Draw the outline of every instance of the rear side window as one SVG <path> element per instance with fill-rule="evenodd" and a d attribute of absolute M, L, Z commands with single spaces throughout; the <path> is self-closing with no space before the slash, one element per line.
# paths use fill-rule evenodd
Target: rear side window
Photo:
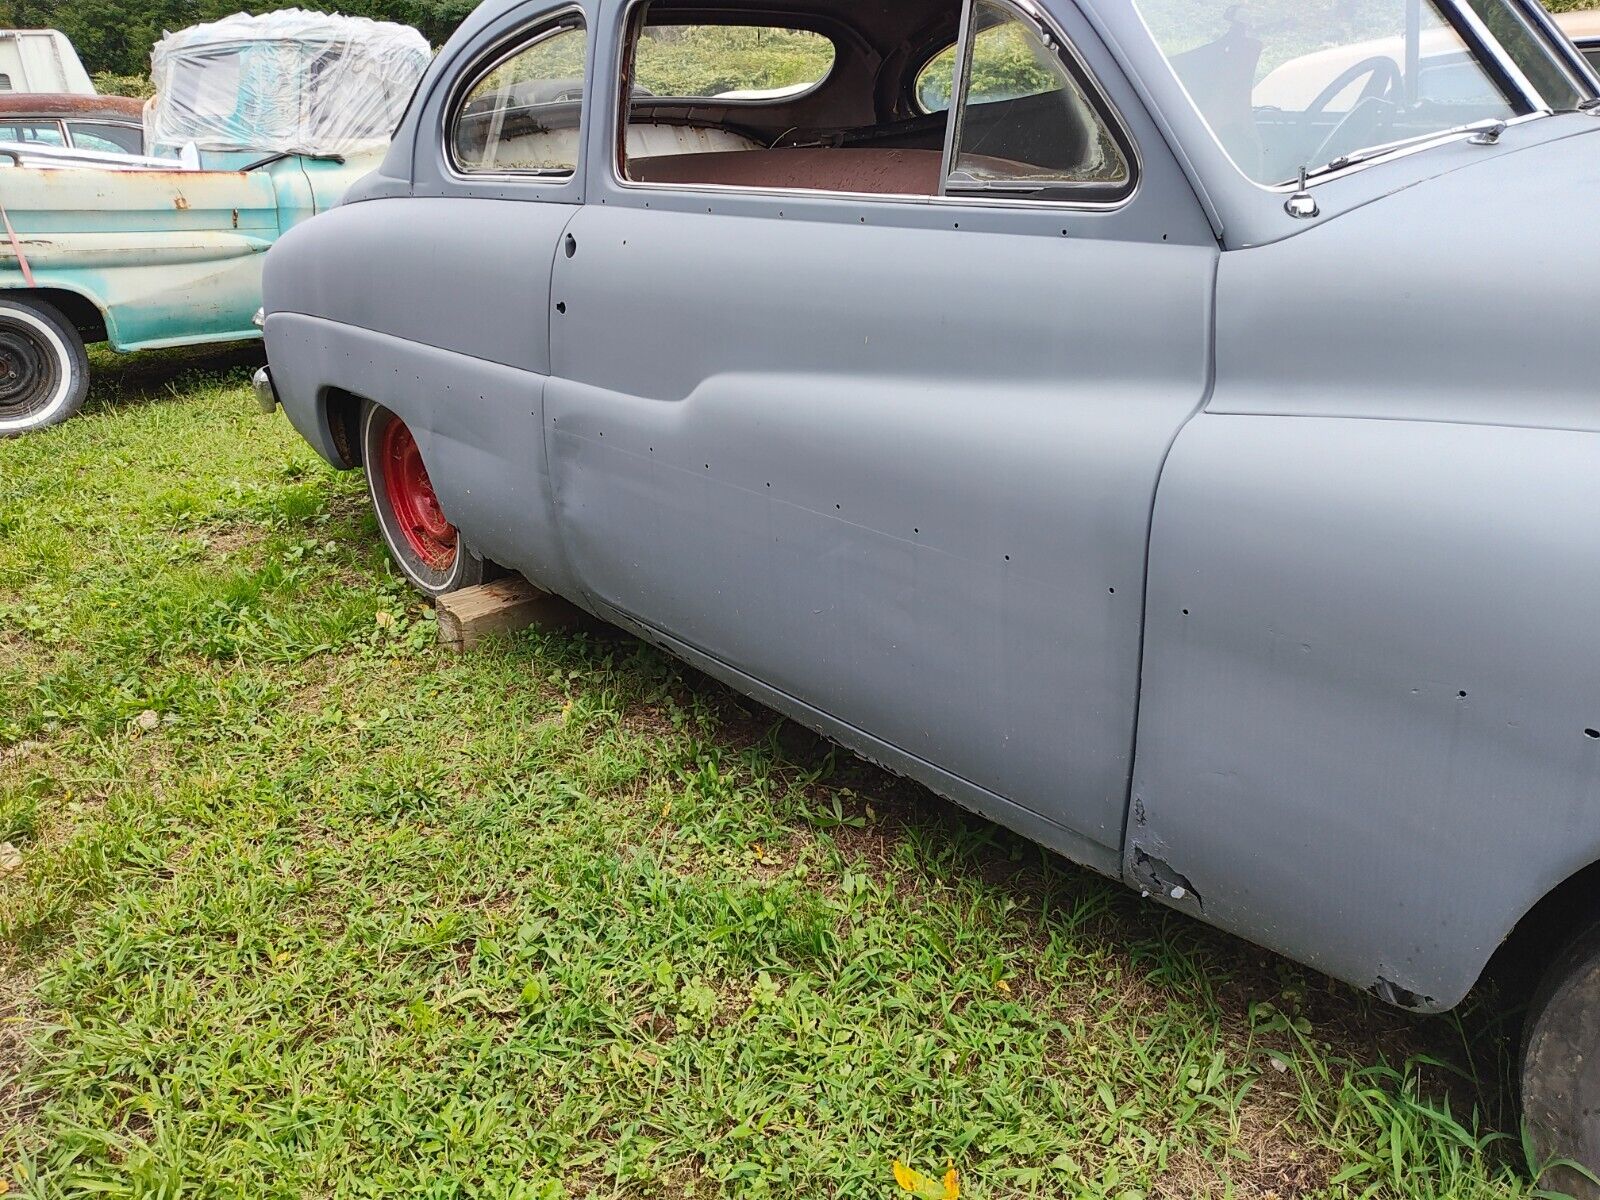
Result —
<path fill-rule="evenodd" d="M 782 100 L 808 92 L 825 80 L 834 65 L 836 50 L 831 40 L 818 33 L 793 28 L 720 24 L 660 24 L 647 20 L 639 30 L 633 65 L 634 96 L 641 97 L 702 98 L 753 102 Z"/>
<path fill-rule="evenodd" d="M 491 57 L 479 70 L 452 112 L 448 139 L 452 165 L 462 173 L 511 174 L 557 179 L 571 178 L 578 166 L 587 34 L 580 15 L 572 13 L 527 33 Z"/>

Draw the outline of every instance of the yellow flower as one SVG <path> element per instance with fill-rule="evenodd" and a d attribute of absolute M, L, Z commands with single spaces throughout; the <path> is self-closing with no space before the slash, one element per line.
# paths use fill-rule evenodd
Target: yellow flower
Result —
<path fill-rule="evenodd" d="M 895 1180 L 902 1190 L 923 1200 L 959 1200 L 960 1193 L 958 1176 L 951 1160 L 947 1160 L 947 1170 L 941 1182 L 923 1175 L 895 1159 L 892 1165 Z"/>

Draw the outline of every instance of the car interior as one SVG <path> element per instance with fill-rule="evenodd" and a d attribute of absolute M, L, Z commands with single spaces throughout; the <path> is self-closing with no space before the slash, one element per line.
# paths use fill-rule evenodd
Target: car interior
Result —
<path fill-rule="evenodd" d="M 961 88 L 953 78 L 963 17 L 961 1 L 815 0 L 805 6 L 746 0 L 646 0 L 632 9 L 624 48 L 625 136 L 619 137 L 618 174 L 625 181 L 656 185 L 721 186 L 926 197 L 951 191 L 1001 189 L 1026 195 L 1122 195 L 1130 186 L 1132 154 L 1090 82 L 1052 32 L 1003 0 L 975 0 L 969 70 Z M 471 89 L 454 132 L 458 163 L 559 173 L 574 164 L 582 91 L 577 70 L 561 77 L 519 64 L 515 80 Z M 945 161 L 953 96 L 959 125 L 949 164 Z"/>
<path fill-rule="evenodd" d="M 1443 12 L 1429 2 L 1418 6 L 1416 30 L 1408 35 L 1398 3 L 1374 11 L 1369 22 L 1354 25 L 1359 33 L 1329 38 L 1326 48 L 1300 45 L 1305 29 L 1263 5 L 1253 17 L 1231 8 L 1225 31 L 1213 40 L 1169 57 L 1172 67 L 1237 165 L 1254 179 L 1266 183 L 1288 183 L 1304 168 L 1312 173 L 1363 151 L 1483 121 L 1511 119 L 1522 111 L 1501 82 L 1487 72 Z"/>

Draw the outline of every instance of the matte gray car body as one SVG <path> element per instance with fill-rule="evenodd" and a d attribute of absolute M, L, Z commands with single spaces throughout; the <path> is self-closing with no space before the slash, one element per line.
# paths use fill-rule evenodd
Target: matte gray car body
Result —
<path fill-rule="evenodd" d="M 1587 319 L 1600 252 L 1583 197 L 1600 185 L 1600 120 L 1580 112 L 1509 124 L 1489 145 L 1458 139 L 1326 178 L 1309 221 L 1229 163 L 1128 3 L 1044 3 L 1138 147 L 1138 188 L 1114 208 L 639 186 L 615 169 L 622 2 L 488 2 L 468 19 L 435 61 L 383 166 L 339 208 L 289 232 L 267 256 L 266 339 L 276 389 L 292 422 L 330 462 L 354 466 L 339 424 L 352 398 L 381 402 L 412 427 L 445 512 L 482 553 L 880 763 L 1173 905 L 1413 1009 L 1453 1006 L 1524 913 L 1600 858 L 1600 642 L 1594 635 L 1600 483 L 1600 346 Z M 590 34 L 583 158 L 571 179 L 464 178 L 452 172 L 439 143 L 457 77 L 499 40 L 560 7 L 583 12 Z"/>

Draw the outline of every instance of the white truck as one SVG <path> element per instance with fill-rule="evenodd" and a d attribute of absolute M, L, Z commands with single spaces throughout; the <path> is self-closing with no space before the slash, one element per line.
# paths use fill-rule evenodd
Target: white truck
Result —
<path fill-rule="evenodd" d="M 95 89 L 72 44 L 62 32 L 51 29 L 0 30 L 0 93 L 58 93 L 94 95 Z"/>

